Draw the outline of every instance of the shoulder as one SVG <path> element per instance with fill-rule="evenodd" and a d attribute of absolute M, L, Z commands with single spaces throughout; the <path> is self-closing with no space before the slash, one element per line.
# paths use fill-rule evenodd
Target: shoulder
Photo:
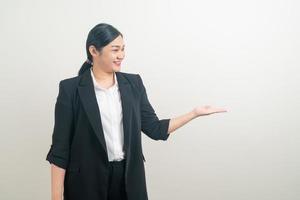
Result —
<path fill-rule="evenodd" d="M 136 73 L 122 72 L 117 72 L 119 73 L 126 78 L 128 82 L 138 88 L 140 87 L 140 83 L 141 79 L 140 75 Z"/>
<path fill-rule="evenodd" d="M 77 90 L 77 88 L 79 84 L 80 78 L 82 76 L 73 76 L 75 77 L 71 77 L 63 79 L 59 81 L 59 94 L 62 94 L 60 93 L 67 95 L 65 96 L 72 99 L 76 96 Z"/>
<path fill-rule="evenodd" d="M 141 75 L 137 73 L 132 73 L 122 72 L 118 72 L 125 76 L 125 78 L 126 78 L 130 81 L 134 81 L 135 84 L 140 85 L 142 82 L 143 84 L 142 80 Z"/>
<path fill-rule="evenodd" d="M 121 72 L 117 72 L 121 74 L 126 78 L 130 80 L 137 80 L 137 77 L 140 75 L 135 73 Z"/>
<path fill-rule="evenodd" d="M 142 93 L 146 90 L 141 75 L 137 73 L 129 73 L 121 72 L 122 76 L 123 74 L 124 76 L 130 83 L 136 87 L 139 92 L 140 90 L 140 93 Z"/>
<path fill-rule="evenodd" d="M 79 83 L 80 77 L 81 76 L 73 76 L 75 77 L 71 77 L 60 80 L 59 85 L 61 87 L 65 88 L 67 90 L 72 90 L 76 89 Z"/>

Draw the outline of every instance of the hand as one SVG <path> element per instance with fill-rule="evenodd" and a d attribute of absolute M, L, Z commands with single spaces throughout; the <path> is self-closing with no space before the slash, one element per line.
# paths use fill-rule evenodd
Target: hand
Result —
<path fill-rule="evenodd" d="M 215 108 L 208 105 L 204 106 L 199 106 L 193 109 L 193 113 L 194 113 L 196 117 L 205 115 L 209 115 L 215 113 L 223 112 L 227 112 L 227 110 L 220 108 Z"/>

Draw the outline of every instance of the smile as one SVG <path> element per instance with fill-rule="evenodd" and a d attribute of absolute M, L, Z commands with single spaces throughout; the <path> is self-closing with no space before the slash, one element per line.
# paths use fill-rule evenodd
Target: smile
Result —
<path fill-rule="evenodd" d="M 114 62 L 115 64 L 119 66 L 121 63 L 122 62 Z"/>

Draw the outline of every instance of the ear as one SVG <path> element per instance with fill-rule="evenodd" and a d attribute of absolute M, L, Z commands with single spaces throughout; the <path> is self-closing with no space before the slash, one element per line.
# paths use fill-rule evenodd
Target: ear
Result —
<path fill-rule="evenodd" d="M 94 45 L 90 45 L 89 47 L 89 51 L 92 56 L 95 57 L 99 55 L 99 53 L 95 47 Z"/>

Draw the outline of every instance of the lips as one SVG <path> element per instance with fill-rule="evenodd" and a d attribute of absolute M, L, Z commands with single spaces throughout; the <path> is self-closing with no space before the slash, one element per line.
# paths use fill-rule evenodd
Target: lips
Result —
<path fill-rule="evenodd" d="M 119 66 L 120 64 L 121 66 L 121 61 L 114 61 L 115 64 Z"/>

